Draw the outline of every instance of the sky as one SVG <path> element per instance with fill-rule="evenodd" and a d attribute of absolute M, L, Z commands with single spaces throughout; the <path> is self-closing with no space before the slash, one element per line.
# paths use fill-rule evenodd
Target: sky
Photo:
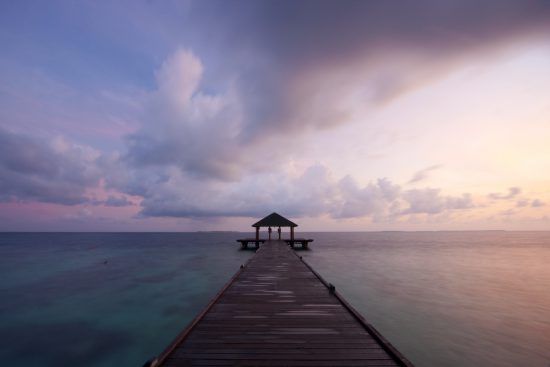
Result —
<path fill-rule="evenodd" d="M 247 230 L 258 219 L 275 211 L 297 222 L 305 231 L 439 230 L 548 230 L 550 226 L 550 2 L 532 0 L 308 1 L 28 1 L 0 2 L 0 231 L 144 231 Z"/>

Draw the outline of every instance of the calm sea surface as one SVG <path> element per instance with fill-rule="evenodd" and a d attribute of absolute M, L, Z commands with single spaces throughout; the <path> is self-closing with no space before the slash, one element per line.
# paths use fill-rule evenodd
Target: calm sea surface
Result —
<path fill-rule="evenodd" d="M 0 359 L 2 365 L 19 366 L 139 366 L 164 348 L 250 256 L 251 252 L 239 251 L 235 239 L 243 235 L 233 233 L 0 233 Z M 550 366 L 550 232 L 372 232 L 368 233 L 309 233 L 315 240 L 310 251 L 301 251 L 302 255 L 329 281 L 385 336 L 417 366 Z"/>

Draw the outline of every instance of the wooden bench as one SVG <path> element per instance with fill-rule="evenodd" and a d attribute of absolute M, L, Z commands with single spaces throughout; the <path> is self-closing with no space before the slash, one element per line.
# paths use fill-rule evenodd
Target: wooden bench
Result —
<path fill-rule="evenodd" d="M 313 242 L 313 239 L 297 238 L 293 239 L 295 240 L 291 240 L 289 239 L 284 241 L 292 248 L 294 248 L 294 245 L 298 243 L 299 245 L 300 243 L 303 249 L 307 249 L 310 242 Z"/>
<path fill-rule="evenodd" d="M 254 238 L 247 238 L 243 239 L 237 239 L 236 241 L 240 243 L 242 249 L 247 249 L 249 243 L 253 243 L 255 244 L 255 248 L 259 248 L 259 244 L 262 243 L 262 244 L 265 243 L 266 240 L 265 239 L 261 239 L 257 240 Z"/>

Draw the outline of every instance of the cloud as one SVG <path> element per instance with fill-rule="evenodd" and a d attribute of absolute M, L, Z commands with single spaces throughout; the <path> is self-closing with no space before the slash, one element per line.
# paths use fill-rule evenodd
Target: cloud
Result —
<path fill-rule="evenodd" d="M 143 199 L 141 203 L 143 216 L 164 217 L 209 217 L 238 216 L 253 217 L 263 215 L 267 209 L 280 211 L 292 215 L 299 216 L 308 215 L 315 216 L 326 211 L 334 197 L 333 186 L 326 168 L 322 166 L 312 166 L 299 176 L 292 178 L 281 172 L 250 175 L 237 182 L 229 181 L 206 181 L 189 176 L 174 168 L 157 169 L 155 179 L 150 179 L 146 185 L 141 185 L 141 173 L 133 171 L 127 180 L 119 181 L 127 186 L 117 187 L 121 190 L 141 195 Z"/>
<path fill-rule="evenodd" d="M 391 210 L 391 204 L 395 202 L 399 197 L 401 190 L 399 186 L 394 184 L 386 178 L 382 178 L 370 183 L 361 188 L 352 177 L 348 175 L 339 181 L 337 185 L 338 189 L 338 201 L 331 211 L 332 216 L 338 218 L 347 218 L 356 217 L 373 216 L 377 218 L 389 215 Z"/>
<path fill-rule="evenodd" d="M 80 204 L 88 201 L 86 194 L 87 188 L 96 187 L 99 183 L 101 175 L 95 164 L 98 153 L 88 148 L 69 143 L 62 139 L 47 141 L 20 134 L 16 134 L 0 128 L 0 201 L 37 201 L 68 205 Z"/>
<path fill-rule="evenodd" d="M 370 218 L 374 221 L 399 220 L 399 217 L 422 214 L 436 215 L 475 208 L 472 196 L 468 192 L 458 196 L 444 195 L 440 189 L 429 188 L 406 190 L 385 177 L 360 185 L 350 174 L 340 179 L 335 178 L 327 167 L 319 164 L 311 166 L 298 175 L 281 169 L 245 175 L 239 181 L 215 180 L 206 180 L 174 165 L 155 165 L 143 167 L 128 163 L 127 158 L 116 155 L 100 155 L 89 149 L 58 139 L 49 142 L 0 130 L 0 185 L 3 201 L 34 201 L 67 205 L 83 204 L 119 207 L 134 205 L 125 195 L 134 195 L 142 198 L 140 215 L 144 217 L 177 217 L 190 218 L 213 217 L 257 217 L 265 214 L 266 210 L 274 210 L 297 217 Z M 105 180 L 105 189 L 119 192 L 124 194 L 109 195 L 106 200 L 92 200 L 86 193 L 88 188 L 97 188 L 101 179 Z M 508 194 L 490 194 L 500 199 L 516 197 L 521 191 L 518 187 L 511 187 Z M 530 201 L 534 208 L 545 204 L 538 199 Z M 78 216 L 91 214 L 90 209 L 84 206 Z"/>
<path fill-rule="evenodd" d="M 504 210 L 499 212 L 499 215 L 506 217 L 510 217 L 515 215 L 519 213 L 518 212 L 516 209 L 511 208 L 511 209 Z"/>
<path fill-rule="evenodd" d="M 534 208 L 537 208 L 545 206 L 545 203 L 539 199 L 532 199 L 534 200 L 526 199 L 521 199 L 516 202 L 516 206 L 517 208 L 530 206 Z"/>
<path fill-rule="evenodd" d="M 242 127 L 239 98 L 229 86 L 226 91 L 212 94 L 202 92 L 199 87 L 203 74 L 203 64 L 191 51 L 181 49 L 166 60 L 156 74 L 157 88 L 147 103 L 142 126 L 137 132 L 129 136 L 127 140 L 129 146 L 125 158 L 131 164 L 138 168 L 144 168 L 158 166 L 174 166 L 189 174 L 205 178 L 232 179 L 238 177 L 245 157 L 239 147 L 238 136 Z"/>
<path fill-rule="evenodd" d="M 201 80 L 204 68 L 201 61 L 191 51 L 180 49 L 167 59 L 163 63 L 161 67 L 156 73 L 156 78 L 158 86 L 158 93 L 169 108 L 178 109 L 184 109 L 192 100 L 193 95 L 197 92 L 198 87 Z"/>
<path fill-rule="evenodd" d="M 75 213 L 65 215 L 65 217 L 64 218 L 69 220 L 76 221 L 90 220 L 91 217 L 92 219 L 94 214 L 93 211 L 89 208 L 85 206 L 81 208 Z"/>
<path fill-rule="evenodd" d="M 126 196 L 122 195 L 119 196 L 115 195 L 108 195 L 107 199 L 103 200 L 98 199 L 94 197 L 87 200 L 85 204 L 97 206 L 118 207 L 132 206 L 136 204 L 129 200 Z M 107 171 L 103 173 L 108 174 Z"/>
<path fill-rule="evenodd" d="M 525 207 L 529 205 L 529 200 L 527 199 L 521 199 L 516 202 L 516 207 Z"/>
<path fill-rule="evenodd" d="M 143 197 L 141 215 L 147 217 L 177 217 L 190 218 L 213 217 L 257 217 L 265 214 L 266 210 L 278 211 L 287 215 L 298 217 L 308 216 L 312 217 L 327 216 L 334 218 L 371 218 L 376 221 L 395 219 L 400 216 L 419 214 L 435 214 L 474 207 L 471 197 L 468 193 L 458 197 L 441 195 L 439 190 L 432 189 L 403 191 L 401 186 L 384 177 L 362 185 L 349 175 L 337 180 L 331 173 L 328 168 L 322 165 L 313 165 L 297 176 L 281 171 L 260 173 L 246 176 L 238 181 L 229 181 L 203 180 L 187 175 L 176 167 L 158 168 L 154 176 L 148 171 L 148 180 L 144 183 L 142 174 L 134 169 L 124 180 L 118 181 L 124 186 L 117 186 L 118 190 Z"/>
<path fill-rule="evenodd" d="M 457 197 L 449 196 L 442 196 L 439 189 L 425 188 L 427 189 L 415 189 L 404 192 L 403 199 L 410 205 L 401 214 L 438 214 L 450 210 L 470 209 L 474 207 L 473 201 L 471 195 L 467 193 Z"/>
<path fill-rule="evenodd" d="M 104 203 L 105 206 L 116 207 L 117 207 L 131 206 L 135 204 L 133 203 L 126 198 L 128 197 L 122 196 L 118 196 L 109 195 L 107 199 Z"/>
<path fill-rule="evenodd" d="M 496 193 L 492 193 L 488 194 L 488 197 L 493 200 L 509 200 L 514 198 L 521 193 L 521 188 L 519 187 L 510 187 L 507 194 Z"/>
<path fill-rule="evenodd" d="M 418 182 L 426 179 L 429 177 L 429 173 L 442 167 L 442 165 L 433 165 L 426 168 L 416 172 L 415 173 L 412 178 L 408 181 L 409 184 Z"/>

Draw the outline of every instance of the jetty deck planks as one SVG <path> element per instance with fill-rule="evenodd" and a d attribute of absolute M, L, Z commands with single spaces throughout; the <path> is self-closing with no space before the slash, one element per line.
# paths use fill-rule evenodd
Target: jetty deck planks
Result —
<path fill-rule="evenodd" d="M 267 241 L 245 266 L 231 280 L 210 304 L 158 359 L 159 365 L 168 367 L 185 366 L 413 366 L 378 333 L 336 292 L 310 267 L 297 256 L 284 241 Z"/>

